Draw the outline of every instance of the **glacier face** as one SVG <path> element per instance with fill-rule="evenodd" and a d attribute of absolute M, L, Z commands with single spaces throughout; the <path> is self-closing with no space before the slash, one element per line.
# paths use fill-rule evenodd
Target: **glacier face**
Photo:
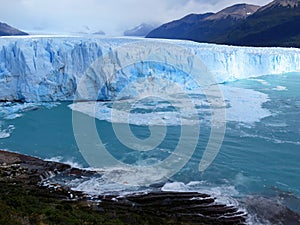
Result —
<path fill-rule="evenodd" d="M 271 74 L 277 74 L 300 71 L 300 49 L 270 48 L 258 48 L 225 46 L 210 44 L 202 44 L 185 41 L 111 38 L 77 37 L 45 37 L 30 36 L 26 37 L 10 37 L 0 38 L 0 100 L 7 101 L 44 102 L 56 101 L 73 100 L 80 83 L 84 83 L 84 88 L 78 88 L 78 100 L 109 100 L 115 98 L 117 94 L 131 82 L 135 82 L 141 77 L 148 79 L 148 83 L 154 81 L 156 76 L 169 79 L 181 85 L 186 85 L 189 90 L 196 86 L 188 76 L 189 71 L 198 71 L 199 75 L 206 85 L 225 82 L 234 80 Z M 126 93 L 126 97 L 132 97 L 133 93 Z"/>

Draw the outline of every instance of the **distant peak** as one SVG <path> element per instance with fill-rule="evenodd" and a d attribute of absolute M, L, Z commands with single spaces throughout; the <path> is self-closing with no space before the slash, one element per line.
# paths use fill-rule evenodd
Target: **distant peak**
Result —
<path fill-rule="evenodd" d="M 283 4 L 288 3 L 299 3 L 300 1 L 300 0 L 274 0 L 274 2 L 283 3 Z"/>
<path fill-rule="evenodd" d="M 131 29 L 129 29 L 124 32 L 124 36 L 145 36 L 151 31 L 156 28 L 155 27 L 155 26 L 151 24 L 143 23 L 141 23 L 141 24 Z"/>
<path fill-rule="evenodd" d="M 297 7 L 298 7 L 299 3 L 300 5 L 300 0 L 275 0 L 275 3 L 279 4 L 284 7 L 289 6 L 294 7 L 292 8 Z"/>
<path fill-rule="evenodd" d="M 28 34 L 13 27 L 12 27 L 9 25 L 5 23 L 0 22 L 0 36 L 5 36 L 20 35 L 28 35 Z"/>
<path fill-rule="evenodd" d="M 232 6 L 231 6 L 224 9 L 211 16 L 208 17 L 207 20 L 211 20 L 222 19 L 226 18 L 229 16 L 230 16 L 236 19 L 243 19 L 256 12 L 260 7 L 261 6 L 246 4 L 237 4 Z"/>
<path fill-rule="evenodd" d="M 271 8 L 278 7 L 295 8 L 300 7 L 300 0 L 274 0 L 274 1 L 261 8 L 260 11 L 267 10 L 265 9 Z"/>

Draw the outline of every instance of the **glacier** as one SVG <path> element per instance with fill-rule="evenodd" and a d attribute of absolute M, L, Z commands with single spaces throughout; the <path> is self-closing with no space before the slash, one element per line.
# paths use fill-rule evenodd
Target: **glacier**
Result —
<path fill-rule="evenodd" d="M 0 37 L 0 101 L 38 102 L 71 101 L 77 96 L 77 100 L 113 100 L 129 83 L 137 81 L 141 76 L 151 83 L 155 76 L 167 78 L 188 89 L 192 89 L 199 85 L 193 83 L 193 79 L 188 78 L 190 70 L 198 71 L 202 81 L 207 85 L 222 83 L 234 80 L 273 74 L 279 74 L 300 71 L 300 49 L 290 48 L 262 48 L 229 46 L 191 42 L 187 41 L 126 38 L 106 38 L 59 36 L 28 36 L 24 37 Z M 128 89 L 124 96 L 129 98 L 135 95 Z M 84 82 L 84 89 L 80 88 L 80 82 Z M 150 49 L 146 46 L 156 46 Z M 97 92 L 91 96 L 90 92 Z"/>

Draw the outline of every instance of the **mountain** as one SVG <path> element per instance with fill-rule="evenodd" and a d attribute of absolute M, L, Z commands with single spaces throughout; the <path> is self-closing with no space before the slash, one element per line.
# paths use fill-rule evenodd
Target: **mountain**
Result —
<path fill-rule="evenodd" d="M 7 36 L 22 35 L 28 35 L 28 34 L 17 29 L 12 27 L 5 23 L 1 23 L 0 21 L 0 36 Z"/>
<path fill-rule="evenodd" d="M 261 7 L 260 11 L 262 11 L 269 8 L 275 8 L 282 7 L 295 8 L 299 6 L 300 5 L 300 1 L 298 0 L 274 0 L 274 1 L 263 7 Z"/>
<path fill-rule="evenodd" d="M 185 34 L 187 33 L 194 29 L 194 25 L 195 26 L 204 19 L 209 16 L 213 15 L 213 13 L 208 13 L 206 14 L 191 14 L 184 17 L 182 19 L 173 21 L 169 23 L 165 24 L 150 32 L 146 37 L 149 38 L 159 38 L 178 39 L 189 39 L 187 35 Z"/>
<path fill-rule="evenodd" d="M 127 30 L 124 32 L 124 36 L 142 36 L 142 37 L 146 36 L 149 32 L 155 28 L 154 26 L 150 24 L 143 23 L 131 29 Z"/>
<path fill-rule="evenodd" d="M 165 24 L 158 28 L 150 32 L 147 36 L 149 38 L 159 38 L 182 39 L 193 40 L 201 42 L 210 42 L 214 39 L 223 34 L 229 29 L 242 20 L 244 20 L 249 16 L 256 12 L 260 7 L 255 5 L 242 4 L 238 4 L 227 8 L 217 13 L 195 14 L 191 14 L 181 19 Z"/>
<path fill-rule="evenodd" d="M 253 46 L 271 46 L 294 47 L 300 47 L 300 0 L 276 0 L 265 6 L 260 8 L 257 12 L 242 23 L 232 28 L 227 34 L 227 35 L 215 40 L 218 43 Z"/>
<path fill-rule="evenodd" d="M 106 33 L 104 31 L 100 30 L 96 30 L 92 29 L 88 26 L 86 25 L 84 25 L 82 26 L 80 31 L 75 32 L 75 34 L 86 35 L 106 35 Z"/>
<path fill-rule="evenodd" d="M 107 34 L 103 31 L 101 30 L 96 32 L 92 33 L 95 35 L 105 35 Z"/>
<path fill-rule="evenodd" d="M 230 17 L 237 20 L 242 19 L 244 19 L 256 12 L 256 11 L 261 7 L 256 5 L 242 4 L 238 4 L 226 8 L 215 14 L 210 16 L 211 17 L 206 18 L 206 20 L 216 20 L 225 19 L 229 17 Z"/>
<path fill-rule="evenodd" d="M 209 16 L 197 15 L 199 19 L 188 24 L 184 24 L 184 18 L 180 20 L 163 25 L 149 33 L 146 37 L 153 38 L 159 38 L 182 39 L 191 40 L 199 42 L 205 42 L 221 44 L 248 46 L 263 46 L 300 47 L 300 0 L 276 0 L 262 7 L 252 5 L 242 4 L 231 6 L 215 14 Z M 171 31 L 166 29 L 171 23 L 173 27 Z"/>

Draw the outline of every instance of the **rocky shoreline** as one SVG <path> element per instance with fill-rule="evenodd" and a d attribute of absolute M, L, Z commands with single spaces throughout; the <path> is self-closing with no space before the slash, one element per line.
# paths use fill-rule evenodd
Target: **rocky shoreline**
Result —
<path fill-rule="evenodd" d="M 63 173 L 67 176 L 86 176 L 91 175 L 95 172 L 72 168 L 68 165 L 61 163 L 44 161 L 40 159 L 15 153 L 4 151 L 0 151 L 0 177 L 1 189 L 0 206 L 6 213 L 0 217 L 0 224 L 6 225 L 11 224 L 124 224 L 216 224 L 246 224 L 247 214 L 232 206 L 228 206 L 216 203 L 214 198 L 205 194 L 191 193 L 160 192 L 122 196 L 99 196 L 98 201 L 91 201 L 84 193 L 72 191 L 70 188 L 54 184 L 49 187 L 41 185 L 43 181 L 50 177 Z"/>
<path fill-rule="evenodd" d="M 76 224 L 80 225 L 85 224 L 156 224 L 182 224 L 186 225 L 190 224 L 215 225 L 238 225 L 247 224 L 249 217 L 247 213 L 233 206 L 218 203 L 214 197 L 206 194 L 187 192 L 164 192 L 160 191 L 149 193 L 140 193 L 123 196 L 108 195 L 102 196 L 98 196 L 92 200 L 89 196 L 84 193 L 71 190 L 69 187 L 60 185 L 55 183 L 47 186 L 43 185 L 48 178 L 53 177 L 59 174 L 68 177 L 91 176 L 97 172 L 77 169 L 65 164 L 61 163 L 46 161 L 33 157 L 0 150 L 0 225 L 14 225 L 18 224 L 23 225 L 68 224 L 72 225 Z M 298 215 L 282 207 L 277 206 L 277 218 L 268 214 L 271 219 L 276 218 L 277 224 L 285 224 L 286 217 L 292 219 L 290 224 L 300 224 Z M 252 210 L 261 209 L 252 204 Z M 271 202 L 268 202 L 270 208 L 273 207 Z M 257 201 L 257 205 L 261 204 Z"/>

